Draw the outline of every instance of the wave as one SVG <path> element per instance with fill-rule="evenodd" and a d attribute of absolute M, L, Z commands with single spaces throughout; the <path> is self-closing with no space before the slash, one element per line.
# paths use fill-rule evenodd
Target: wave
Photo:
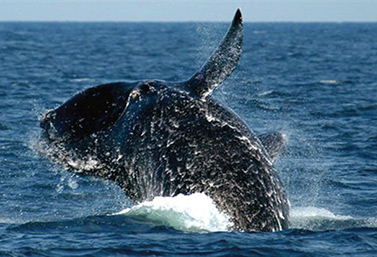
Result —
<path fill-rule="evenodd" d="M 146 201 L 132 207 L 111 215 L 125 215 L 131 217 L 141 218 L 156 224 L 172 227 L 175 229 L 188 232 L 227 232 L 232 231 L 233 224 L 227 215 L 218 210 L 211 198 L 202 193 L 197 193 L 190 195 L 180 195 L 173 197 L 157 197 L 150 201 Z M 377 228 L 377 219 L 373 218 L 356 218 L 346 215 L 335 214 L 328 210 L 323 208 L 311 207 L 298 207 L 291 209 L 291 229 L 301 229 L 314 231 L 335 230 L 341 230 L 360 227 L 368 227 Z"/>
<path fill-rule="evenodd" d="M 202 193 L 197 193 L 190 195 L 184 195 L 180 194 L 174 197 L 157 197 L 150 201 L 146 201 L 130 208 L 125 209 L 113 215 L 124 215 L 144 218 L 155 223 L 172 227 L 179 230 L 190 232 L 205 232 L 226 231 L 230 231 L 233 225 L 228 216 L 218 210 L 211 198 Z"/>
<path fill-rule="evenodd" d="M 150 201 L 146 201 L 113 214 L 103 214 L 91 216 L 87 216 L 65 219 L 44 218 L 26 221 L 14 220 L 0 217 L 0 225 L 8 224 L 9 229 L 26 230 L 39 230 L 63 228 L 76 228 L 82 226 L 91 226 L 98 223 L 102 230 L 108 226 L 110 231 L 113 226 L 122 227 L 136 231 L 150 231 L 173 228 L 175 230 L 192 233 L 223 232 L 233 232 L 233 225 L 228 216 L 218 210 L 211 198 L 202 193 L 196 193 L 191 195 L 178 195 L 174 197 L 157 197 Z M 336 214 L 324 208 L 310 207 L 297 207 L 291 209 L 291 226 L 290 230 L 294 231 L 298 230 L 315 231 L 336 231 L 360 228 L 372 228 L 377 229 L 377 219 L 372 217 L 366 218 L 357 218 L 347 215 Z"/>

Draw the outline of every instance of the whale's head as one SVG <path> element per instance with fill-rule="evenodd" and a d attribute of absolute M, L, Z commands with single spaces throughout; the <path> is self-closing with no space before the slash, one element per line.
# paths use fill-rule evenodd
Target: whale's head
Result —
<path fill-rule="evenodd" d="M 139 131 L 140 123 L 151 121 L 155 110 L 159 108 L 158 103 L 168 98 L 170 103 L 172 99 L 167 96 L 176 90 L 166 85 L 163 81 L 151 80 L 135 82 L 125 82 L 106 84 L 89 88 L 80 92 L 55 109 L 46 111 L 39 121 L 42 131 L 40 138 L 41 147 L 39 148 L 42 154 L 54 161 L 79 173 L 94 174 L 111 179 L 117 175 L 113 170 L 104 168 L 110 163 L 120 163 L 126 148 L 133 148 L 126 142 L 128 138 L 133 138 Z"/>
<path fill-rule="evenodd" d="M 116 83 L 107 84 L 89 88 L 77 94 L 57 108 L 53 110 L 49 110 L 44 114 L 40 120 L 40 125 L 43 129 L 45 138 L 51 141 L 69 142 L 78 140 L 111 127 L 121 116 L 131 99 L 136 97 L 134 90 L 141 83 L 133 82 Z"/>
<path fill-rule="evenodd" d="M 40 125 L 43 129 L 43 136 L 50 141 L 69 143 L 78 141 L 89 136 L 111 129 L 119 119 L 130 120 L 141 113 L 147 113 L 158 102 L 180 93 L 187 95 L 189 90 L 180 87 L 179 83 L 169 83 L 159 80 L 146 80 L 144 81 L 122 82 L 117 83 L 105 84 L 89 88 L 75 95 L 56 109 L 46 111 L 40 120 Z"/>

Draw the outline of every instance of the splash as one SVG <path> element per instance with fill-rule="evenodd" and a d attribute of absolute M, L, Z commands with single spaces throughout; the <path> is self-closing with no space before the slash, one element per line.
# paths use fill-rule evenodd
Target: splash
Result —
<path fill-rule="evenodd" d="M 353 228 L 358 227 L 377 227 L 377 219 L 373 218 L 366 218 L 360 219 L 352 217 L 347 215 L 343 215 L 335 214 L 328 210 L 323 208 L 309 207 L 299 207 L 291 209 L 291 227 L 294 228 L 305 229 L 317 231 L 330 230 L 340 230 Z"/>
<path fill-rule="evenodd" d="M 144 218 L 152 222 L 172 227 L 183 231 L 192 232 L 205 232 L 230 231 L 233 224 L 230 222 L 228 217 L 217 209 L 211 198 L 202 193 L 197 193 L 190 195 L 184 195 L 180 194 L 174 197 L 157 197 L 150 201 L 146 201 L 117 213 L 114 215 L 124 215 L 140 217 Z"/>

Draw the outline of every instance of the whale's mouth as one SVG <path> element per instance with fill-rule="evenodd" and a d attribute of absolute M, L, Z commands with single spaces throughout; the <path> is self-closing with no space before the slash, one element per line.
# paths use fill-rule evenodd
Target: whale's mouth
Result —
<path fill-rule="evenodd" d="M 44 136 L 51 141 L 70 141 L 79 139 L 107 129 L 119 119 L 127 105 L 128 100 L 134 86 L 132 83 L 113 83 L 90 88 L 79 93 L 66 102 L 55 110 L 47 110 L 40 120 L 40 125 L 44 130 Z"/>

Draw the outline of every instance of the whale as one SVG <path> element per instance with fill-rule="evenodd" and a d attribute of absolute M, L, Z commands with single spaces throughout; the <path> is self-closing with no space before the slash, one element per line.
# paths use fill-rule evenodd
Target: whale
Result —
<path fill-rule="evenodd" d="M 231 109 L 218 101 L 212 96 L 212 92 L 230 76 L 238 64 L 242 51 L 243 27 L 241 11 L 238 9 L 228 30 L 220 44 L 201 68 L 188 79 L 176 82 L 158 80 L 126 81 L 104 84 L 87 88 L 76 94 L 57 108 L 46 111 L 40 119 L 41 133 L 41 140 L 48 149 L 46 156 L 73 172 L 85 175 L 98 177 L 116 182 L 129 198 L 136 203 L 152 199 L 158 196 L 190 195 L 196 193 L 203 193 L 211 198 L 219 210 L 228 216 L 236 231 L 277 231 L 289 228 L 289 201 L 279 174 L 274 166 L 274 161 L 286 146 L 286 137 L 281 133 L 275 132 L 256 135 L 242 119 Z"/>

